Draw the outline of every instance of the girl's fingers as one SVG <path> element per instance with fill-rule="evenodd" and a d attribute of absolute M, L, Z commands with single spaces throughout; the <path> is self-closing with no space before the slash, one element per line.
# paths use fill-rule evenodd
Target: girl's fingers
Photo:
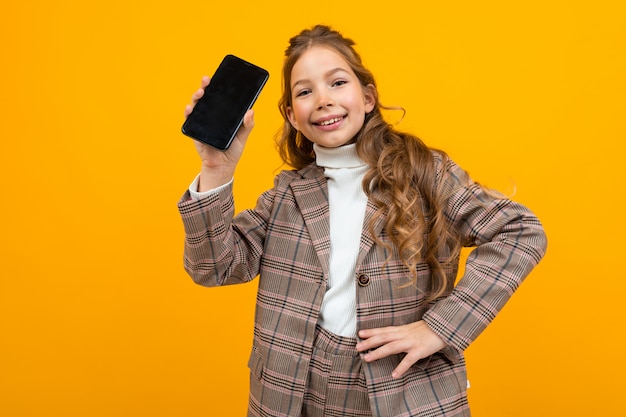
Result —
<path fill-rule="evenodd" d="M 363 359 L 367 362 L 371 362 L 393 355 L 401 353 L 405 351 L 401 346 L 401 344 L 392 342 L 383 344 L 368 352 L 363 355 Z"/>
<path fill-rule="evenodd" d="M 205 90 L 204 89 L 208 85 L 210 81 L 209 77 L 204 76 L 201 83 L 202 87 L 192 94 L 191 99 L 191 103 L 185 106 L 184 116 L 187 118 L 197 103 L 204 94 Z"/>
<path fill-rule="evenodd" d="M 399 378 L 410 369 L 411 366 L 417 362 L 417 360 L 412 358 L 411 359 L 411 355 L 405 355 L 405 356 L 398 366 L 392 371 L 392 378 Z"/>
<path fill-rule="evenodd" d="M 202 89 L 198 89 L 192 96 L 192 102 L 195 104 L 204 94 L 204 90 Z"/>
<path fill-rule="evenodd" d="M 359 332 L 359 336 L 362 340 L 357 344 L 357 351 L 364 351 L 379 347 L 384 344 L 389 342 L 394 339 L 394 334 L 397 334 L 397 329 L 390 327 L 385 328 L 381 328 L 375 329 L 363 330 Z"/>
<path fill-rule="evenodd" d="M 202 79 L 201 84 L 201 88 L 200 88 L 193 93 L 191 97 L 191 106 L 193 109 L 193 107 L 197 102 L 204 94 L 206 88 L 210 82 L 210 78 L 207 76 L 203 76 Z M 187 110 L 186 108 L 186 115 L 188 115 Z"/>
<path fill-rule="evenodd" d="M 242 143 L 246 142 L 248 137 L 254 126 L 254 114 L 253 110 L 248 110 L 244 116 L 243 123 L 236 135 L 237 139 Z"/>

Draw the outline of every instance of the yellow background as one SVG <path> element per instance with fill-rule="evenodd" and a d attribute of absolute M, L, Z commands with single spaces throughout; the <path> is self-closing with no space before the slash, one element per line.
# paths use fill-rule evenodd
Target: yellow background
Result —
<path fill-rule="evenodd" d="M 182 269 L 183 230 L 175 204 L 200 167 L 191 141 L 180 133 L 183 109 L 204 74 L 210 75 L 225 53 L 234 53 L 270 70 L 271 78 L 256 105 L 256 126 L 236 175 L 236 208 L 252 207 L 259 193 L 270 186 L 280 164 L 273 146 L 273 135 L 280 125 L 277 104 L 282 54 L 290 36 L 315 23 L 328 23 L 355 39 L 366 63 L 377 76 L 383 103 L 404 106 L 409 113 L 399 127 L 446 151 L 478 181 L 508 193 L 517 188 L 515 198 L 533 209 L 543 221 L 549 237 L 548 255 L 487 331 L 468 350 L 471 405 L 475 416 L 613 416 L 623 412 L 624 377 L 625 232 L 624 161 L 626 76 L 626 16 L 622 1 L 411 1 L 389 2 L 199 1 L 158 2 L 110 0 L 47 2 L 23 0 L 4 5 L 0 14 L 0 198 L 0 415 L 9 417 L 188 416 L 235 416 L 245 414 L 255 284 L 213 290 L 196 286 Z"/>

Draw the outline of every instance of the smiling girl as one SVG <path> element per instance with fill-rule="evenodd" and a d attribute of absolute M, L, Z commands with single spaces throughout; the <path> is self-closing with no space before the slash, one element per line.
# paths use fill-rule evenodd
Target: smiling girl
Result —
<path fill-rule="evenodd" d="M 283 69 L 283 93 L 279 106 L 285 122 L 277 144 L 283 161 L 294 169 L 281 172 L 275 179 L 274 187 L 261 195 L 255 208 L 235 215 L 231 180 L 253 125 L 253 111 L 248 112 L 233 144 L 225 153 L 196 142 L 202 162 L 201 171 L 178 204 L 186 232 L 185 268 L 197 283 L 209 287 L 247 282 L 259 276 L 253 347 L 249 362 L 251 374 L 249 416 L 469 416 L 466 373 L 463 351 L 482 332 L 545 253 L 546 238 L 539 221 L 526 207 L 481 188 L 442 151 L 431 149 L 415 136 L 397 131 L 383 119 L 374 76 L 363 66 L 352 41 L 326 26 L 316 26 L 291 38 Z M 460 247 L 474 246 L 456 286 Z M 187 116 L 204 91 L 200 88 L 185 111 Z"/>

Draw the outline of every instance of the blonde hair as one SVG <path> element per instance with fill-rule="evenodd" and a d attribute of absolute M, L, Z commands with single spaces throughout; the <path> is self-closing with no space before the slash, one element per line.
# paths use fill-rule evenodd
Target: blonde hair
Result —
<path fill-rule="evenodd" d="M 373 74 L 363 66 L 360 55 L 354 49 L 355 42 L 327 26 L 317 25 L 291 38 L 285 53 L 283 69 L 283 92 L 278 106 L 285 122 L 277 137 L 277 148 L 284 162 L 296 169 L 300 169 L 315 161 L 313 143 L 301 134 L 288 122 L 287 109 L 292 104 L 291 85 L 291 75 L 293 67 L 303 53 L 313 46 L 326 46 L 339 53 L 346 60 L 363 86 L 372 85 L 376 96 L 374 109 L 366 115 L 364 124 L 356 137 L 356 146 L 359 156 L 369 167 L 363 182 L 363 188 L 368 197 L 377 207 L 377 212 L 368 225 L 371 231 L 376 220 L 386 214 L 385 232 L 398 251 L 404 264 L 410 271 L 408 285 L 417 284 L 417 262 L 426 261 L 432 272 L 428 300 L 432 301 L 446 293 L 453 286 L 454 277 L 450 268 L 458 256 L 461 247 L 459 238 L 455 236 L 446 219 L 444 209 L 446 195 L 435 185 L 445 183 L 441 179 L 437 182 L 436 159 L 441 159 L 442 175 L 446 175 L 449 158 L 445 152 L 430 148 L 421 140 L 415 136 L 398 131 L 384 120 L 381 109 L 388 109 L 379 102 L 376 84 Z"/>

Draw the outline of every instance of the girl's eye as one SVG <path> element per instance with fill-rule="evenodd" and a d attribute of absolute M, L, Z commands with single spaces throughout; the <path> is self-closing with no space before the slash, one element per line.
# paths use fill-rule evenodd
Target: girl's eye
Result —
<path fill-rule="evenodd" d="M 298 92 L 297 91 L 296 97 L 299 97 L 304 96 L 310 93 L 310 90 L 306 89 L 307 90 L 302 90 Z"/>
<path fill-rule="evenodd" d="M 343 85 L 347 83 L 347 81 L 343 80 L 338 80 L 333 83 L 333 86 L 339 86 Z"/>

